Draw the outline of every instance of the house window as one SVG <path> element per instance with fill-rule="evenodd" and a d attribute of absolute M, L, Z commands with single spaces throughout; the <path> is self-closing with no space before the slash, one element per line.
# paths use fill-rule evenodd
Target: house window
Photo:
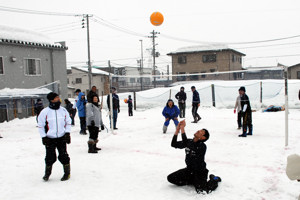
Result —
<path fill-rule="evenodd" d="M 205 78 L 206 76 L 206 74 L 204 74 L 200 76 L 202 77 L 200 78 Z M 201 71 L 201 73 L 206 73 L 206 71 Z"/>
<path fill-rule="evenodd" d="M 178 59 L 178 63 L 181 64 L 186 64 L 187 63 L 187 59 L 186 56 L 179 56 Z"/>
<path fill-rule="evenodd" d="M 232 62 L 235 62 L 236 56 L 234 55 L 232 55 Z"/>
<path fill-rule="evenodd" d="M 4 74 L 4 70 L 3 61 L 3 57 L 0 57 L 0 74 Z"/>
<path fill-rule="evenodd" d="M 199 80 L 199 76 L 197 75 L 191 75 L 190 78 L 190 80 Z M 193 72 L 190 74 L 197 74 L 199 72 Z"/>
<path fill-rule="evenodd" d="M 297 71 L 297 79 L 300 79 L 300 71 Z"/>
<path fill-rule="evenodd" d="M 181 75 L 179 76 L 177 76 L 177 81 L 186 81 L 186 75 L 185 74 L 187 73 L 183 72 L 177 72 L 178 75 Z"/>
<path fill-rule="evenodd" d="M 130 78 L 130 83 L 135 83 L 135 78 Z"/>
<path fill-rule="evenodd" d="M 212 62 L 216 62 L 216 54 L 211 54 L 209 55 L 203 55 L 202 58 L 203 63 Z"/>
<path fill-rule="evenodd" d="M 67 84 L 69 84 L 69 78 L 67 78 Z"/>
<path fill-rule="evenodd" d="M 25 73 L 25 75 L 41 75 L 41 69 L 40 60 L 36 59 L 24 59 Z"/>
<path fill-rule="evenodd" d="M 82 83 L 82 79 L 80 78 L 76 78 L 75 80 L 76 84 L 78 84 Z"/>

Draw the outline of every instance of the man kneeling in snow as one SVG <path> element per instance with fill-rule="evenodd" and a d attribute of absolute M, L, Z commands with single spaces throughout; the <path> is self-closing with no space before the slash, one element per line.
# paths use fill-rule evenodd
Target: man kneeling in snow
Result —
<path fill-rule="evenodd" d="M 189 185 L 194 185 L 197 192 L 204 194 L 204 192 L 209 193 L 214 190 L 218 187 L 218 182 L 221 182 L 221 178 L 212 174 L 208 177 L 211 179 L 207 181 L 208 174 L 208 170 L 206 168 L 205 157 L 206 149 L 206 145 L 203 143 L 209 139 L 209 133 L 206 129 L 198 130 L 194 135 L 194 139 L 187 139 L 184 129 L 186 125 L 185 120 L 182 120 L 178 125 L 172 140 L 171 145 L 172 147 L 181 149 L 185 148 L 186 156 L 185 160 L 187 167 L 174 172 L 167 177 L 168 181 L 173 184 L 180 186 Z M 177 141 L 177 137 L 179 132 L 181 131 L 182 141 Z"/>

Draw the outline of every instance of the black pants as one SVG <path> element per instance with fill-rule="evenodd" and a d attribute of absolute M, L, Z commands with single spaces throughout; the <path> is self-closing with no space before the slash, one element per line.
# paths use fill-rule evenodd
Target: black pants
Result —
<path fill-rule="evenodd" d="M 201 120 L 199 119 L 201 118 L 197 112 L 198 108 L 198 104 L 193 104 L 192 107 L 192 113 L 194 120 L 195 121 Z"/>
<path fill-rule="evenodd" d="M 167 178 L 170 183 L 180 186 L 188 185 L 192 185 L 196 188 L 194 189 L 201 189 L 206 191 L 207 185 L 208 170 L 206 169 L 204 169 L 200 171 L 194 171 L 187 169 L 189 168 L 184 168 L 170 174 Z"/>
<path fill-rule="evenodd" d="M 237 115 L 237 119 L 238 127 L 241 128 L 242 126 L 242 111 L 239 111 Z"/>
<path fill-rule="evenodd" d="M 129 116 L 133 116 L 133 112 L 132 107 L 128 107 L 128 110 Z"/>
<path fill-rule="evenodd" d="M 186 104 L 184 103 L 179 103 L 180 117 L 181 118 L 185 118 L 185 112 Z"/>
<path fill-rule="evenodd" d="M 99 127 L 93 126 L 88 126 L 88 129 L 90 134 L 89 138 L 95 140 L 97 140 L 98 139 Z"/>
<path fill-rule="evenodd" d="M 251 111 L 249 112 L 244 113 L 243 120 L 243 134 L 246 134 L 247 132 L 247 127 L 248 129 L 248 133 L 251 134 L 252 134 L 252 128 L 253 130 L 252 123 L 252 113 Z"/>
<path fill-rule="evenodd" d="M 58 159 L 63 165 L 68 164 L 70 163 L 70 159 L 68 154 L 67 151 L 66 143 L 64 139 L 64 137 L 59 138 L 51 139 L 49 143 L 45 146 L 46 150 L 46 154 L 45 161 L 46 165 L 53 165 L 53 163 L 55 163 L 57 159 L 56 153 L 56 149 L 57 149 L 59 154 Z"/>
<path fill-rule="evenodd" d="M 86 117 L 80 117 L 80 123 L 81 131 L 86 131 Z"/>

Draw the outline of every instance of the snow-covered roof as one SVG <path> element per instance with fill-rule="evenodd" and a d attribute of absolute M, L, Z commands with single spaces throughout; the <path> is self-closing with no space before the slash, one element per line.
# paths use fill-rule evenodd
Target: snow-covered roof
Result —
<path fill-rule="evenodd" d="M 9 43 L 18 44 L 29 45 L 40 46 L 56 48 L 63 48 L 67 48 L 58 43 L 55 43 L 51 38 L 44 34 L 29 30 L 12 27 L 1 25 L 0 26 L 0 42 L 3 43 Z"/>
<path fill-rule="evenodd" d="M 190 46 L 180 48 L 175 51 L 169 53 L 166 55 L 170 55 L 182 53 L 194 53 L 198 52 L 215 51 L 222 51 L 227 50 L 234 51 L 240 54 L 244 55 L 246 55 L 242 53 L 228 47 L 228 45 L 224 44 L 212 44 L 208 45 L 204 45 Z"/>
<path fill-rule="evenodd" d="M 109 75 L 109 73 L 105 71 L 98 69 L 97 69 L 93 67 L 92 68 L 92 74 L 108 75 Z M 75 69 L 85 72 L 89 73 L 88 72 L 88 68 L 87 66 L 83 66 L 79 67 L 77 66 L 72 66 L 71 68 Z"/>
<path fill-rule="evenodd" d="M 36 96 L 48 94 L 48 93 L 52 91 L 46 88 L 38 88 L 24 89 L 20 89 L 16 88 L 16 89 L 5 88 L 0 90 L 0 98 L 7 97 L 11 98 L 14 97 L 21 97 L 32 96 Z"/>

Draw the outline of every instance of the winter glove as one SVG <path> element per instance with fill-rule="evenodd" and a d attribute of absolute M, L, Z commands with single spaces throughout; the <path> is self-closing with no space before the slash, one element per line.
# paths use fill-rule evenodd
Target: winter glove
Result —
<path fill-rule="evenodd" d="M 91 126 L 95 126 L 95 121 L 93 119 L 91 122 Z"/>
<path fill-rule="evenodd" d="M 45 146 L 49 144 L 51 140 L 51 139 L 47 137 L 43 137 L 42 140 L 43 145 L 45 145 Z"/>
<path fill-rule="evenodd" d="M 86 101 L 85 102 L 84 100 L 83 105 L 86 105 Z"/>
<path fill-rule="evenodd" d="M 71 142 L 70 132 L 69 134 L 69 132 L 66 132 L 64 136 L 64 141 L 68 144 L 72 143 Z"/>
<path fill-rule="evenodd" d="M 104 130 L 105 129 L 104 125 L 101 125 L 101 130 Z"/>
<path fill-rule="evenodd" d="M 234 109 L 234 115 L 236 113 L 236 109 Z"/>
<path fill-rule="evenodd" d="M 120 113 L 120 109 L 118 107 L 118 113 Z"/>

